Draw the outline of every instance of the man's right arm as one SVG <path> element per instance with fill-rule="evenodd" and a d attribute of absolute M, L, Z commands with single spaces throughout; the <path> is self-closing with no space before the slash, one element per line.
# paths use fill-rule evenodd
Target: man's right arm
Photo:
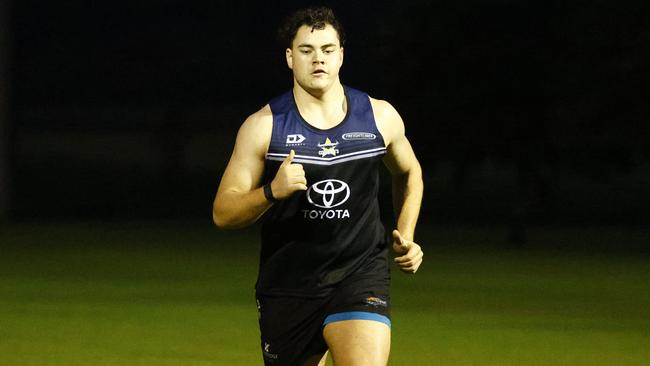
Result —
<path fill-rule="evenodd" d="M 222 177 L 213 205 L 213 220 L 216 225 L 224 229 L 234 229 L 244 227 L 253 223 L 271 207 L 272 203 L 266 199 L 262 185 L 265 157 L 270 142 L 272 131 L 272 113 L 268 105 L 261 110 L 250 116 L 242 125 L 239 130 L 231 158 Z M 271 184 L 273 195 L 278 200 L 286 199 L 296 191 L 307 189 L 303 170 L 301 164 L 290 164 L 293 157 L 293 152 L 281 165 Z"/>

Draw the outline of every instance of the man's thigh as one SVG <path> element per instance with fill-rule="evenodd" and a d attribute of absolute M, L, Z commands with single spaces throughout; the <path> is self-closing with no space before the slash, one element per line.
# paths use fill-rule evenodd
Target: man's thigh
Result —
<path fill-rule="evenodd" d="M 304 364 L 301 366 L 325 366 L 326 364 L 328 352 L 326 352 L 322 354 L 315 355 L 306 360 Z"/>
<path fill-rule="evenodd" d="M 386 324 L 378 321 L 370 320 L 344 320 L 330 323 L 325 326 L 323 334 L 334 362 L 336 366 L 383 366 L 387 365 L 390 350 L 391 334 L 390 327 Z"/>

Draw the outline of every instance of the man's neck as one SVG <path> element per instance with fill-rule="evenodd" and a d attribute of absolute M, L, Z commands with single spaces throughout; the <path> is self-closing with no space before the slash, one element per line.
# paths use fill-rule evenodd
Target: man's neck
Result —
<path fill-rule="evenodd" d="M 319 93 L 309 92 L 296 83 L 294 83 L 293 96 L 299 111 L 303 118 L 312 126 L 322 129 L 329 129 L 339 124 L 345 117 L 347 110 L 347 103 L 343 87 L 340 83 L 334 84 L 326 90 Z"/>

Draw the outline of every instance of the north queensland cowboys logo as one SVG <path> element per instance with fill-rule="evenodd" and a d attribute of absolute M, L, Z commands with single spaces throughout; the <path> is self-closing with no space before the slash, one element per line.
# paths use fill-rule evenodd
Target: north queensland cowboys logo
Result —
<path fill-rule="evenodd" d="M 333 142 L 328 138 L 327 137 L 325 142 L 321 144 L 319 142 L 318 146 L 323 150 L 318 151 L 319 156 L 326 157 L 324 156 L 330 155 L 335 156 L 339 153 L 339 149 L 335 148 L 339 143 L 337 142 L 339 141 Z"/>
<path fill-rule="evenodd" d="M 350 189 L 347 183 L 343 181 L 335 179 L 327 179 L 314 183 L 307 191 L 306 195 L 310 204 L 321 209 L 302 210 L 305 219 L 335 219 L 350 218 L 349 210 L 345 209 L 333 209 L 345 203 L 350 198 Z"/>

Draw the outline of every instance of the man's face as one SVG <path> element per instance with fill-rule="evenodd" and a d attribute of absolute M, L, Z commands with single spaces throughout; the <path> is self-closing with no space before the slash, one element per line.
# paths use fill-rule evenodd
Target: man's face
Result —
<path fill-rule="evenodd" d="M 328 89 L 334 82 L 338 80 L 338 74 L 343 61 L 343 49 L 340 44 L 337 32 L 331 25 L 326 25 L 325 29 L 319 30 L 306 26 L 302 26 L 298 31 L 292 43 L 292 48 L 286 50 L 286 57 L 289 68 L 293 70 L 294 78 L 298 84 L 308 91 L 323 91 Z"/>

